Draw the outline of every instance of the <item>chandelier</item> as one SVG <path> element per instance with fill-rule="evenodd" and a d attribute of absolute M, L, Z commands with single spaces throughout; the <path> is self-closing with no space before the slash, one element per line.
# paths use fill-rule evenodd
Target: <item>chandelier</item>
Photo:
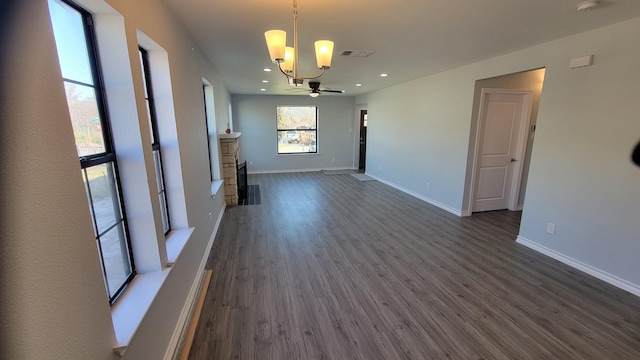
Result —
<path fill-rule="evenodd" d="M 281 72 L 287 77 L 289 84 L 297 86 L 301 85 L 305 79 L 313 79 L 318 78 L 324 74 L 326 70 L 330 68 L 334 44 L 331 40 L 319 40 L 315 42 L 316 61 L 318 68 L 322 70 L 319 74 L 311 76 L 303 76 L 299 74 L 298 61 L 298 29 L 297 18 L 298 14 L 297 5 L 297 0 L 293 0 L 293 17 L 294 21 L 293 38 L 293 47 L 286 46 L 286 32 L 282 30 L 270 30 L 265 32 L 265 37 L 271 60 L 277 64 Z"/>

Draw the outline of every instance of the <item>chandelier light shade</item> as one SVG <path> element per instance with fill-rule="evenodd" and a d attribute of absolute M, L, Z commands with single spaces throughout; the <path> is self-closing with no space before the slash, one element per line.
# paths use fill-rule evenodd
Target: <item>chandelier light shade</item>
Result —
<path fill-rule="evenodd" d="M 265 32 L 265 37 L 271 61 L 277 63 L 280 70 L 287 78 L 289 83 L 297 86 L 302 84 L 305 79 L 313 79 L 318 78 L 324 74 L 326 69 L 330 68 L 332 58 L 334 43 L 329 40 L 320 40 L 315 42 L 316 61 L 318 68 L 322 70 L 319 74 L 310 76 L 303 76 L 299 74 L 298 59 L 298 43 L 297 0 L 293 0 L 293 17 L 294 21 L 293 42 L 293 47 L 286 47 L 286 32 L 282 30 L 270 30 Z"/>
<path fill-rule="evenodd" d="M 295 52 L 293 47 L 285 47 L 285 52 L 284 61 L 280 63 L 280 66 L 281 70 L 287 73 L 292 73 L 294 68 L 294 62 Z"/>
<path fill-rule="evenodd" d="M 286 33 L 286 32 L 282 30 L 271 30 L 266 32 L 265 33 L 265 37 L 270 57 L 273 62 L 285 60 Z"/>
<path fill-rule="evenodd" d="M 331 64 L 332 57 L 334 44 L 332 41 L 326 40 L 320 40 L 315 42 L 315 48 L 317 64 L 318 68 L 320 69 L 324 68 L 329 69 Z"/>

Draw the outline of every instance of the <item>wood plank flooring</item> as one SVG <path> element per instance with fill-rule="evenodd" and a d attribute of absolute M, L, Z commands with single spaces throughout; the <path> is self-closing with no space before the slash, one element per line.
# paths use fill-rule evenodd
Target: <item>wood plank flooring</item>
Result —
<path fill-rule="evenodd" d="M 475 214 L 468 218 L 459 218 L 376 181 L 361 182 L 348 175 L 324 175 L 320 173 L 249 175 L 249 183 L 260 185 L 262 204 L 227 208 L 207 265 L 213 274 L 189 359 L 310 359 L 363 359 L 640 359 L 640 299 L 515 243 L 521 214 L 506 211 Z"/>

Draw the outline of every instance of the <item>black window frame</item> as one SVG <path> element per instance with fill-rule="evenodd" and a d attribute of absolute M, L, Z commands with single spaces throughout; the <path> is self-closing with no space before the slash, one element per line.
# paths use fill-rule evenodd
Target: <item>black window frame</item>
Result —
<path fill-rule="evenodd" d="M 93 19 L 91 13 L 69 0 L 58 0 L 79 12 L 81 16 L 85 35 L 87 51 L 94 84 L 88 84 L 63 77 L 63 82 L 67 82 L 94 88 L 105 151 L 101 153 L 79 156 L 80 165 L 85 179 L 88 168 L 99 165 L 112 164 L 114 170 L 115 186 L 121 219 L 102 232 L 98 229 L 95 210 L 91 196 L 91 189 L 89 185 L 85 185 L 89 202 L 95 237 L 99 251 L 105 285 L 110 305 L 114 304 L 137 274 L 131 242 L 118 167 L 106 98 L 104 91 L 103 73 L 100 65 Z M 111 296 L 107 278 L 107 271 L 104 264 L 105 260 L 103 254 L 100 238 L 121 223 L 122 225 L 131 271 L 120 286 Z"/>
<path fill-rule="evenodd" d="M 319 106 L 315 105 L 278 105 L 276 108 L 276 141 L 277 155 L 297 155 L 318 154 L 318 133 L 319 111 Z M 278 121 L 278 108 L 315 108 L 315 126 L 313 129 L 293 128 L 279 128 Z M 314 134 L 313 138 L 316 142 L 314 151 L 292 152 L 280 152 L 279 142 L 280 136 L 277 135 L 281 132 L 286 133 L 290 131 L 303 132 L 313 132 Z"/>
<path fill-rule="evenodd" d="M 212 146 L 210 137 L 209 132 L 208 115 L 207 104 L 206 92 L 207 84 L 202 84 L 203 94 L 204 118 L 205 132 L 207 140 L 207 144 L 209 164 L 210 176 L 210 181 L 214 183 L 214 177 L 213 160 L 211 156 L 211 152 Z"/>
<path fill-rule="evenodd" d="M 142 60 L 142 71 L 146 89 L 145 99 L 148 103 L 149 119 L 152 137 L 152 152 L 158 154 L 159 164 L 156 164 L 155 156 L 153 157 L 154 161 L 154 167 L 158 166 L 161 173 L 161 178 L 158 183 L 163 187 L 158 189 L 158 196 L 164 199 L 164 202 L 160 201 L 160 206 L 164 206 L 164 215 L 166 215 L 166 219 L 163 216 L 163 227 L 165 219 L 167 226 L 167 230 L 163 229 L 165 237 L 171 230 L 171 226 L 165 178 L 164 163 L 162 157 L 155 105 L 152 86 L 152 80 L 148 56 L 148 51 L 141 46 L 138 47 Z"/>

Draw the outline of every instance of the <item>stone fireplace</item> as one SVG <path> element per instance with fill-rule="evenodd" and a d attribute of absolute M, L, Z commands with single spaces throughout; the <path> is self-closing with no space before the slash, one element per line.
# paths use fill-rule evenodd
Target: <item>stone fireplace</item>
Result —
<path fill-rule="evenodd" d="M 225 200 L 228 206 L 234 206 L 238 205 L 239 196 L 238 195 L 238 189 L 237 168 L 239 152 L 239 138 L 241 134 L 240 132 L 233 132 L 229 134 L 220 134 L 219 136 L 221 157 L 222 173 L 222 177 L 224 185 Z"/>

